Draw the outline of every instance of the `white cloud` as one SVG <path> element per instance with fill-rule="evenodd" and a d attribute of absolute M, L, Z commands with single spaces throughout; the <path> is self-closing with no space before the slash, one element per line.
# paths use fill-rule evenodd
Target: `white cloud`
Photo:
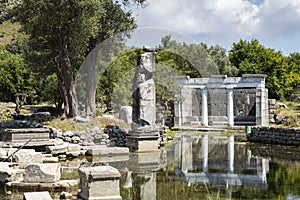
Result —
<path fill-rule="evenodd" d="M 137 22 L 140 27 L 158 27 L 176 30 L 187 34 L 203 42 L 223 45 L 227 46 L 241 39 L 246 39 L 257 38 L 260 40 L 270 41 L 271 39 L 283 41 L 283 39 L 298 38 L 291 36 L 296 35 L 300 32 L 300 0 L 209 0 L 148 0 L 149 6 L 144 9 L 138 9 L 133 12 L 138 15 Z"/>

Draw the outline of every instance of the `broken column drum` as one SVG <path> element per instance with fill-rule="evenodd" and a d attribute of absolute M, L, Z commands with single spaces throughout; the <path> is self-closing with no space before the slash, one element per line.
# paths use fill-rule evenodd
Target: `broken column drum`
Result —
<path fill-rule="evenodd" d="M 156 119 L 155 96 L 155 84 L 153 78 L 152 80 L 153 73 L 155 70 L 155 52 L 151 50 L 143 48 L 145 52 L 138 57 L 136 70 L 135 75 L 133 81 L 133 95 L 132 93 L 133 100 L 132 121 L 131 130 L 128 137 L 128 146 L 131 151 L 141 151 L 154 149 L 158 149 L 158 141 L 159 131 L 155 124 Z"/>

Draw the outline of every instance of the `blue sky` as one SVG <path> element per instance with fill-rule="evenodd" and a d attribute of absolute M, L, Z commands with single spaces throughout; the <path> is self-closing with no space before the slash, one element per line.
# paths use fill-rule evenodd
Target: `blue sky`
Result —
<path fill-rule="evenodd" d="M 145 9 L 133 7 L 132 10 L 140 29 L 133 35 L 133 39 L 137 45 L 140 45 L 139 40 L 151 46 L 159 43 L 162 36 L 169 34 L 177 34 L 179 38 L 186 38 L 181 41 L 201 43 L 202 42 L 211 45 L 220 45 L 230 51 L 233 43 L 243 39 L 247 40 L 258 39 L 260 43 L 269 48 L 282 51 L 286 55 L 295 52 L 300 52 L 299 43 L 300 45 L 300 0 L 148 0 L 149 5 Z"/>

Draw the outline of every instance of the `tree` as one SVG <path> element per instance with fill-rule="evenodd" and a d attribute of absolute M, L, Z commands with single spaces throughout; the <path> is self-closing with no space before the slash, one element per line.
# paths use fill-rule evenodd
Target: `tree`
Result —
<path fill-rule="evenodd" d="M 220 74 L 224 75 L 233 76 L 237 76 L 239 71 L 236 67 L 232 65 L 227 55 L 226 54 L 226 49 L 218 45 L 214 46 L 212 46 L 208 48 L 204 48 L 207 49 L 208 53 L 211 57 L 214 62 L 217 66 L 220 73 Z M 205 44 L 204 46 L 206 46 Z"/>
<path fill-rule="evenodd" d="M 130 24 L 121 27 L 132 28 L 133 19 L 130 12 L 126 12 L 121 9 L 119 4 L 111 0 L 24 0 L 16 8 L 15 13 L 16 19 L 22 24 L 22 29 L 28 36 L 28 59 L 30 63 L 38 68 L 42 66 L 46 67 L 47 71 L 50 73 L 56 72 L 57 76 L 60 93 L 64 101 L 65 114 L 69 117 L 73 117 L 77 115 L 77 103 L 74 79 L 74 71 L 76 72 L 84 58 L 101 40 L 105 39 L 121 29 L 118 22 L 124 23 L 123 19 Z M 134 3 L 144 3 L 146 0 L 135 0 Z M 127 0 L 123 3 L 131 2 Z"/>
<path fill-rule="evenodd" d="M 25 93 L 30 96 L 28 97 L 32 99 L 35 92 L 34 88 L 35 84 L 32 74 L 27 69 L 22 56 L 17 54 L 13 54 L 6 50 L 4 46 L 0 46 L 0 97 L 1 101 L 15 101 L 15 95 L 18 93 Z"/>
<path fill-rule="evenodd" d="M 176 69 L 183 74 L 192 77 L 209 77 L 210 75 L 225 74 L 223 75 L 233 76 L 237 75 L 238 69 L 231 64 L 227 55 L 226 54 L 226 49 L 225 49 L 218 45 L 209 47 L 204 43 L 198 44 L 194 44 L 180 43 L 175 40 L 171 40 L 171 35 L 167 35 L 161 39 L 161 45 L 159 45 L 159 49 L 163 49 L 158 53 L 157 57 L 159 62 L 163 62 L 168 65 L 172 65 Z"/>
<path fill-rule="evenodd" d="M 288 69 L 289 73 L 290 72 L 292 77 L 289 77 L 293 80 L 290 84 L 293 89 L 289 91 L 285 94 L 286 99 L 290 100 L 294 100 L 299 101 L 300 99 L 300 53 L 296 52 L 291 54 L 287 57 Z"/>
<path fill-rule="evenodd" d="M 244 40 L 240 40 L 238 43 L 234 43 L 232 48 L 229 52 L 229 59 L 232 64 L 237 67 L 240 71 L 239 75 L 246 74 L 267 74 L 266 82 L 266 86 L 269 91 L 269 97 L 278 99 L 282 98 L 292 90 L 293 90 L 294 80 L 295 75 L 294 70 L 291 70 L 286 58 L 280 51 L 276 51 L 273 49 L 267 48 L 260 44 L 259 44 L 258 40 L 255 39 L 248 42 Z"/>

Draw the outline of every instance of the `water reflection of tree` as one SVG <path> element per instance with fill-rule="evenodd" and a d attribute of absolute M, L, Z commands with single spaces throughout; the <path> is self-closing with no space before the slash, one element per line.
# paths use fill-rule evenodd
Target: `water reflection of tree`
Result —
<path fill-rule="evenodd" d="M 232 195 L 233 198 L 242 199 L 287 199 L 287 195 L 300 196 L 300 165 L 296 163 L 292 163 L 274 162 L 269 162 L 269 173 L 267 174 L 267 178 L 268 188 L 264 189 L 258 188 L 243 188 L 236 190 Z"/>
<path fill-rule="evenodd" d="M 290 164 L 277 162 L 272 162 L 274 163 L 270 163 L 270 171 L 268 175 L 267 176 L 269 185 L 269 189 L 270 189 L 276 198 L 284 199 L 289 194 L 291 194 L 299 196 L 300 194 L 300 165 L 295 163 L 294 164 Z"/>

